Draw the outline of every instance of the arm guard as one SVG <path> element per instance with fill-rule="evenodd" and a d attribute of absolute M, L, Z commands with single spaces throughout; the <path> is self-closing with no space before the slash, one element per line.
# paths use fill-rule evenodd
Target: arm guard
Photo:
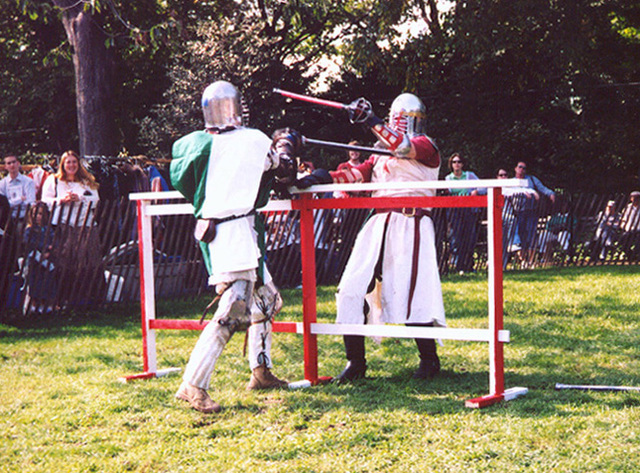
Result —
<path fill-rule="evenodd" d="M 396 157 L 407 157 L 411 150 L 411 143 L 409 137 L 405 134 L 391 128 L 380 120 L 380 122 L 370 128 L 377 138 L 393 152 Z"/>
<path fill-rule="evenodd" d="M 392 129 L 381 119 L 374 114 L 370 102 L 364 98 L 360 98 L 353 102 L 348 109 L 350 119 L 352 123 L 361 123 L 370 128 L 379 141 L 382 143 L 398 157 L 406 157 L 409 153 L 411 149 L 411 144 L 409 138 L 402 132 Z"/>

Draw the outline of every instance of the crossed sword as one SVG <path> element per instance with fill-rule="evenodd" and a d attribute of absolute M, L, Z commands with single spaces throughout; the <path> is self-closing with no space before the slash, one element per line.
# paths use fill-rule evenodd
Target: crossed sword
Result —
<path fill-rule="evenodd" d="M 335 142 L 312 139 L 303 136 L 302 139 L 303 144 L 307 144 L 351 151 L 356 151 L 364 153 L 390 156 L 394 155 L 391 151 L 384 149 L 352 145 Z M 355 101 L 350 104 L 346 104 L 334 101 L 322 99 L 310 96 L 298 94 L 280 89 L 274 87 L 273 92 L 288 98 L 307 102 L 323 106 L 340 109 L 348 111 L 355 109 L 357 101 Z"/>

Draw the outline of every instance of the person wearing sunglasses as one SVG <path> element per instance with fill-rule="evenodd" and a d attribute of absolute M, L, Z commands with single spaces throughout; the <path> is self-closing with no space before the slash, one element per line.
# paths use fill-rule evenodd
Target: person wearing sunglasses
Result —
<path fill-rule="evenodd" d="M 477 238 L 478 224 L 478 210 L 474 208 L 447 208 L 446 214 L 449 227 L 449 238 L 452 257 L 452 264 L 457 272 L 461 273 L 474 271 L 473 254 Z M 445 180 L 453 182 L 463 180 L 478 180 L 478 176 L 474 172 L 463 170 L 466 162 L 459 153 L 453 153 L 448 160 L 448 167 L 451 172 L 445 176 Z M 475 188 L 449 188 L 449 194 L 456 196 L 462 196 L 477 195 L 484 192 Z"/>

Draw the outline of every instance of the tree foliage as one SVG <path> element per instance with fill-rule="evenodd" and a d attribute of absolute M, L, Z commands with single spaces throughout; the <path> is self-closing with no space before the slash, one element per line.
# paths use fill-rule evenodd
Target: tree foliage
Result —
<path fill-rule="evenodd" d="M 164 96 L 164 101 L 153 108 L 149 116 L 141 120 L 141 140 L 143 147 L 155 156 L 169 156 L 172 141 L 181 135 L 203 126 L 200 100 L 202 92 L 207 85 L 216 80 L 228 80 L 241 89 L 250 111 L 250 125 L 269 132 L 280 126 L 294 126 L 301 130 L 309 129 L 317 123 L 312 112 L 308 117 L 300 107 L 284 110 L 285 101 L 271 92 L 275 87 L 303 92 L 310 87 L 316 75 L 308 72 L 323 54 L 333 51 L 333 42 L 343 34 L 334 32 L 351 15 L 336 2 L 312 1 L 299 2 L 257 1 L 236 1 L 236 8 L 225 12 L 214 21 L 199 21 L 184 31 L 187 41 L 175 51 L 168 69 L 171 83 Z"/>
<path fill-rule="evenodd" d="M 61 24 L 48 20 L 45 10 L 26 15 L 19 8 L 15 0 L 0 0 L 0 7 L 4 13 L 0 17 L 0 95 L 0 152 L 22 154 L 64 149 L 77 140 L 77 127 L 73 86 L 73 70 L 68 65 L 68 59 L 60 58 L 63 53 L 64 32 Z"/>
<path fill-rule="evenodd" d="M 0 34 L 0 53 L 15 63 L 14 71 L 1 79 L 7 94 L 13 97 L 24 96 L 25 92 L 11 83 L 11 75 L 24 77 L 23 86 L 37 91 L 37 95 L 29 100 L 29 107 L 46 106 L 47 113 L 25 113 L 33 125 L 25 129 L 39 128 L 27 144 L 22 141 L 25 127 L 19 120 L 25 109 L 18 106 L 15 98 L 9 102 L 17 105 L 6 112 L 5 126 L 7 139 L 2 145 L 6 152 L 60 152 L 69 148 L 79 149 L 88 154 L 111 154 L 137 140 L 131 129 L 131 120 L 146 113 L 150 101 L 155 101 L 167 86 L 164 65 L 171 49 L 169 32 L 178 30 L 176 24 L 185 19 L 184 4 L 193 2 L 160 2 L 149 0 L 135 2 L 56 0 L 41 2 L 26 0 L 1 0 L 10 15 L 2 17 L 9 27 Z M 67 88 L 63 93 L 52 90 L 59 82 Z M 40 38 L 46 34 L 49 41 L 45 45 Z M 45 117 L 46 123 L 33 126 Z"/>
<path fill-rule="evenodd" d="M 224 0 L 213 2 L 177 0 L 126 2 L 111 0 L 78 3 L 98 27 L 102 43 L 112 58 L 113 96 L 114 149 L 168 158 L 173 139 L 202 125 L 199 101 L 204 86 L 216 79 L 229 79 L 243 91 L 251 111 L 250 124 L 269 132 L 280 126 L 294 126 L 310 137 L 340 141 L 371 139 L 368 131 L 348 125 L 343 112 L 284 100 L 270 92 L 276 87 L 346 102 L 363 95 L 371 100 L 378 115 L 385 116 L 392 99 L 404 90 L 419 94 L 429 109 L 429 133 L 436 139 L 445 157 L 455 151 L 464 153 L 480 176 L 491 177 L 498 165 L 511 170 L 514 160 L 527 160 L 533 172 L 553 186 L 584 189 L 629 188 L 638 185 L 640 126 L 640 6 L 631 0 L 485 0 L 441 2 L 434 0 L 368 0 L 330 1 Z M 78 138 L 70 60 L 75 52 L 65 38 L 62 22 L 65 11 L 54 6 L 73 6 L 64 1 L 0 0 L 3 9 L 0 57 L 6 66 L 0 77 L 0 96 L 6 105 L 0 112 L 2 152 L 57 151 L 76 146 Z M 318 165 L 331 166 L 343 158 L 326 150 L 306 150 Z M 325 74 L 326 58 L 339 66 L 339 74 Z M 319 77 L 324 77 L 323 88 L 317 91 Z"/>
<path fill-rule="evenodd" d="M 640 8 L 633 2 L 602 2 L 563 0 L 476 0 L 456 2 L 454 9 L 442 15 L 441 34 L 419 35 L 403 45 L 389 44 L 383 49 L 358 33 L 360 40 L 348 57 L 350 66 L 366 78 L 371 64 L 385 63 L 391 77 L 387 85 L 416 93 L 423 98 L 430 112 L 430 131 L 447 155 L 455 151 L 463 152 L 482 176 L 491 177 L 498 165 L 512 170 L 515 160 L 527 160 L 536 173 L 545 177 L 554 185 L 564 187 L 603 188 L 621 184 L 628 188 L 636 183 L 640 156 L 633 143 L 638 143 L 638 110 L 640 91 L 638 85 L 640 45 L 636 27 L 640 24 Z M 379 102 L 386 102 L 394 95 L 378 93 Z"/>

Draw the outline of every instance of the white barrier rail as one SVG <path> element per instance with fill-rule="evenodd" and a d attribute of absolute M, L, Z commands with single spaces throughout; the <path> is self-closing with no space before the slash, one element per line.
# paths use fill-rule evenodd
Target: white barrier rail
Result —
<path fill-rule="evenodd" d="M 442 181 L 387 183 L 337 184 L 313 186 L 303 191 L 292 189 L 292 193 L 300 194 L 297 200 L 272 201 L 259 211 L 279 211 L 300 210 L 301 252 L 303 272 L 303 323 L 275 322 L 274 331 L 299 333 L 303 335 L 305 378 L 305 385 L 318 384 L 326 380 L 317 374 L 317 335 L 335 335 L 348 334 L 385 337 L 414 338 L 429 338 L 485 342 L 489 344 L 489 374 L 490 394 L 466 401 L 466 407 L 484 407 L 503 400 L 509 400 L 527 392 L 526 388 L 504 389 L 504 373 L 503 344 L 510 341 L 510 332 L 503 329 L 502 255 L 502 220 L 501 213 L 503 202 L 501 187 L 526 187 L 526 181 L 515 179 L 466 181 Z M 488 219 L 488 329 L 425 327 L 408 327 L 389 325 L 355 325 L 316 323 L 315 249 L 314 244 L 313 211 L 320 208 L 384 208 L 405 206 L 426 207 L 432 206 L 469 207 L 486 207 Z M 180 192 L 152 192 L 133 194 L 129 197 L 137 203 L 139 244 L 141 271 L 141 296 L 144 373 L 124 377 L 124 381 L 153 377 L 173 371 L 157 369 L 155 332 L 159 327 L 169 329 L 200 329 L 192 321 L 166 320 L 156 324 L 153 273 L 153 244 L 151 218 L 155 216 L 194 213 L 191 204 L 179 203 L 164 203 L 168 200 L 184 199 Z M 390 189 L 446 189 L 451 188 L 487 188 L 487 196 L 445 197 L 429 197 L 425 196 L 336 199 L 312 199 L 311 193 L 335 191 L 360 191 Z"/>

